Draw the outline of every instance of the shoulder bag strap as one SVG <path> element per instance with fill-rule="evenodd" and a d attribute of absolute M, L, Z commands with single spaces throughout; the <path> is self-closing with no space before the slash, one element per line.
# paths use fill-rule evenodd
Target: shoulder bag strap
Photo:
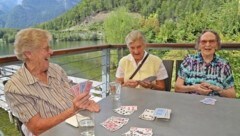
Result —
<path fill-rule="evenodd" d="M 147 58 L 148 58 L 149 54 L 149 52 L 145 57 L 142 62 L 137 68 L 134 72 L 129 79 L 132 79 L 136 74 L 142 66 Z"/>

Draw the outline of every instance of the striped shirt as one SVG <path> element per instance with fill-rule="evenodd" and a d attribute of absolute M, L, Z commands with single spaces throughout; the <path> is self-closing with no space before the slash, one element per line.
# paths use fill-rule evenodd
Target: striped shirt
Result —
<path fill-rule="evenodd" d="M 19 118 L 21 122 L 26 122 L 38 113 L 39 113 L 42 118 L 48 118 L 56 115 L 62 112 L 70 107 L 72 103 L 73 96 L 69 90 L 70 86 L 69 81 L 66 74 L 62 68 L 56 64 L 50 63 L 47 73 L 48 77 L 48 85 L 42 83 L 38 81 L 38 79 L 31 74 L 24 65 L 12 76 L 5 86 L 5 94 L 6 100 L 9 105 L 11 110 L 15 116 Z"/>
<path fill-rule="evenodd" d="M 230 88 L 234 86 L 234 81 L 230 65 L 226 60 L 219 57 L 220 56 L 214 55 L 214 56 L 213 60 L 209 63 L 205 63 L 200 52 L 194 55 L 188 55 L 184 60 L 180 66 L 180 68 L 178 72 L 178 76 L 184 79 L 184 85 L 191 85 L 198 84 L 202 82 L 206 82 L 224 89 L 226 89 Z M 218 93 L 214 91 L 208 95 L 218 95 Z"/>

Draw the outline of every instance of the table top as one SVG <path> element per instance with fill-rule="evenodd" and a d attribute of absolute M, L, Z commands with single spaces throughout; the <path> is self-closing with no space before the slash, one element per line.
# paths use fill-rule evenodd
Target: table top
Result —
<path fill-rule="evenodd" d="M 128 131 L 131 127 L 153 128 L 153 136 L 222 136 L 235 136 L 240 135 L 240 101 L 236 99 L 225 98 L 219 97 L 213 97 L 217 100 L 215 105 L 205 105 L 199 101 L 207 97 L 193 94 L 189 94 L 169 92 L 159 91 L 144 89 L 139 89 L 127 88 L 123 87 L 122 89 L 120 102 L 113 101 L 111 97 L 108 97 L 100 101 L 101 110 L 99 113 L 95 113 L 95 128 L 94 126 L 96 136 L 119 136 L 124 133 Z M 81 130 L 63 122 L 58 125 L 42 134 L 42 136 L 63 136 L 68 135 L 75 136 L 79 135 Z M 156 108 L 167 108 L 172 110 L 171 117 L 169 120 L 165 119 L 156 119 L 152 121 L 143 120 L 138 117 L 141 115 L 145 109 L 150 109 L 154 110 Z M 129 118 L 129 122 L 121 128 L 112 133 L 99 124 L 101 123 L 111 116 L 125 117 Z M 132 114 L 128 116 L 120 115 L 114 112 L 112 109 L 125 105 L 137 105 L 138 110 Z"/>

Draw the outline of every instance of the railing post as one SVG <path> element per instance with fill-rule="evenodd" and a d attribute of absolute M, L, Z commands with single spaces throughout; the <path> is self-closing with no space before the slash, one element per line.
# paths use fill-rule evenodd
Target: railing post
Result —
<path fill-rule="evenodd" d="M 106 50 L 105 48 L 102 52 L 102 84 L 103 82 L 102 89 L 102 97 L 105 98 L 107 93 L 108 84 L 110 80 L 110 50 L 108 47 Z"/>

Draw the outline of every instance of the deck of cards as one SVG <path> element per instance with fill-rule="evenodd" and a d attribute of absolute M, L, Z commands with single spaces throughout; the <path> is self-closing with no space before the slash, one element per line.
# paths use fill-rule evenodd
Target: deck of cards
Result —
<path fill-rule="evenodd" d="M 208 105 L 215 105 L 215 103 L 217 100 L 213 98 L 205 98 L 200 101 L 201 102 Z"/>
<path fill-rule="evenodd" d="M 131 127 L 129 131 L 123 134 L 123 136 L 152 136 L 153 134 L 152 129 L 150 128 L 145 128 Z"/>
<path fill-rule="evenodd" d="M 154 111 L 154 116 L 157 118 L 170 119 L 171 111 L 171 109 L 161 108 L 156 108 Z"/>
<path fill-rule="evenodd" d="M 101 123 L 101 125 L 107 129 L 107 130 L 112 131 L 112 132 L 117 130 L 119 129 L 128 123 L 129 119 L 130 118 L 126 118 L 111 116 L 113 117 L 108 118 L 108 119 Z"/>
<path fill-rule="evenodd" d="M 81 82 L 77 84 L 72 86 L 70 90 L 74 95 L 79 95 L 81 93 L 86 92 L 90 92 L 90 91 L 92 87 L 93 82 L 91 81 L 83 81 L 85 82 Z"/>
<path fill-rule="evenodd" d="M 112 110 L 115 112 L 121 115 L 130 115 L 135 111 L 137 110 L 137 106 L 120 106 L 119 108 Z"/>
<path fill-rule="evenodd" d="M 154 120 L 155 118 L 170 119 L 171 111 L 171 109 L 161 108 L 156 108 L 155 110 L 145 109 L 145 111 L 138 117 L 144 120 Z"/>

